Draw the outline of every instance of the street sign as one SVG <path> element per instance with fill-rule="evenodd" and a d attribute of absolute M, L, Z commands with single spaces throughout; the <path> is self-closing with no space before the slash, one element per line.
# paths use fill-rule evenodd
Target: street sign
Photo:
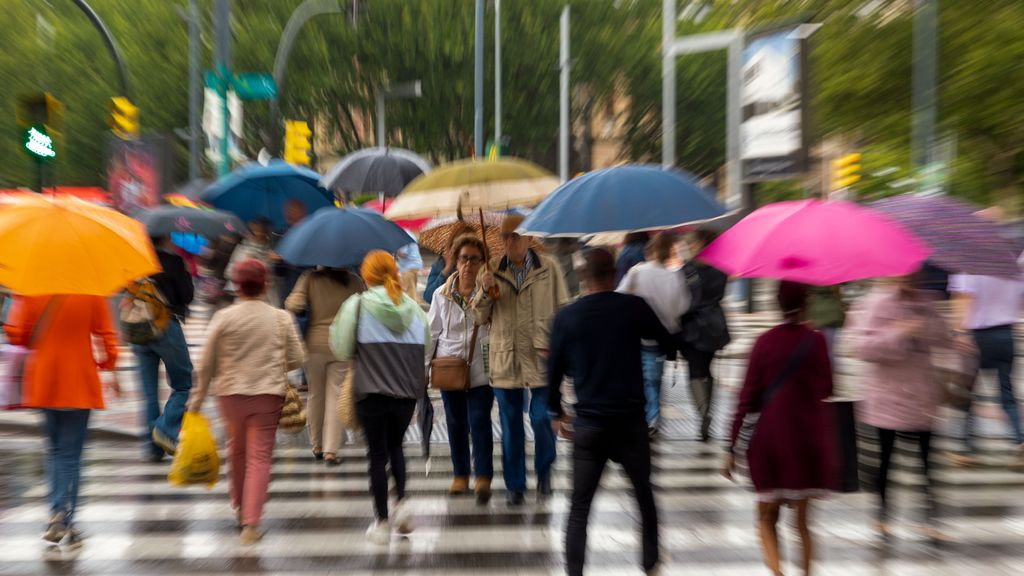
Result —
<path fill-rule="evenodd" d="M 23 146 L 27 153 L 33 157 L 38 161 L 50 161 L 56 157 L 56 153 L 53 141 L 43 126 L 31 126 L 24 133 Z"/>
<path fill-rule="evenodd" d="M 231 83 L 234 89 L 242 100 L 271 100 L 276 98 L 277 94 L 277 85 L 273 78 L 270 74 L 258 73 L 243 73 L 234 76 Z"/>

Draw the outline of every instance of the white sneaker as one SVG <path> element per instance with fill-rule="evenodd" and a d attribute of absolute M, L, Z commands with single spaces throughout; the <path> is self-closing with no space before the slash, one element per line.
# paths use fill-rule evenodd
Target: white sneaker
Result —
<path fill-rule="evenodd" d="M 407 498 L 396 502 L 391 516 L 392 524 L 396 527 L 396 531 L 400 534 L 405 535 L 412 533 L 414 529 L 412 525 L 412 511 Z"/>
<path fill-rule="evenodd" d="M 391 539 L 391 531 L 389 523 L 387 521 L 375 520 L 368 529 L 366 534 L 369 541 L 374 544 L 382 546 L 385 546 L 389 544 Z"/>

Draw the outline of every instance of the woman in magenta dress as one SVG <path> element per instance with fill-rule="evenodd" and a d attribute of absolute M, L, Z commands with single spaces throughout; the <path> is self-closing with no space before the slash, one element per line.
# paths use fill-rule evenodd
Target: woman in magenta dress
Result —
<path fill-rule="evenodd" d="M 731 479 L 736 460 L 745 446 L 750 478 L 756 491 L 759 526 L 765 562 L 775 575 L 782 574 L 777 527 L 782 504 L 789 504 L 796 512 L 796 522 L 803 548 L 802 566 L 805 574 L 810 574 L 813 545 L 808 520 L 810 498 L 825 496 L 838 477 L 836 436 L 828 406 L 822 402 L 832 394 L 832 370 L 825 338 L 804 324 L 808 287 L 796 283 L 781 282 L 777 299 L 786 321 L 763 334 L 754 345 L 733 423 L 729 451 L 723 474 Z M 749 415 L 760 415 L 754 426 Z"/>

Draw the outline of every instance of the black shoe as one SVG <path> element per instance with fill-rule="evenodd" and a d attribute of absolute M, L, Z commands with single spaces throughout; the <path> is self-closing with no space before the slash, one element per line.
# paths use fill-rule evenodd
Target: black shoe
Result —
<path fill-rule="evenodd" d="M 324 454 L 323 452 L 319 452 L 313 451 L 313 456 L 316 461 L 320 461 L 324 460 Z"/>
<path fill-rule="evenodd" d="M 552 496 L 553 492 L 550 477 L 549 475 L 548 477 L 538 478 L 538 499 L 542 501 Z"/>
<path fill-rule="evenodd" d="M 507 504 L 510 506 L 517 507 L 521 506 L 525 504 L 525 496 L 523 492 L 508 492 L 507 497 Z"/>

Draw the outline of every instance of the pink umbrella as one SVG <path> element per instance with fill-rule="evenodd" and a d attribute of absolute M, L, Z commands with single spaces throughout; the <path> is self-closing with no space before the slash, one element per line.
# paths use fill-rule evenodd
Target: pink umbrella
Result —
<path fill-rule="evenodd" d="M 775 203 L 756 210 L 723 234 L 699 255 L 701 260 L 733 276 L 778 279 L 817 285 L 830 285 L 869 278 L 905 275 L 916 271 L 931 252 L 927 245 L 896 222 L 874 211 L 846 201 L 803 200 Z"/>

